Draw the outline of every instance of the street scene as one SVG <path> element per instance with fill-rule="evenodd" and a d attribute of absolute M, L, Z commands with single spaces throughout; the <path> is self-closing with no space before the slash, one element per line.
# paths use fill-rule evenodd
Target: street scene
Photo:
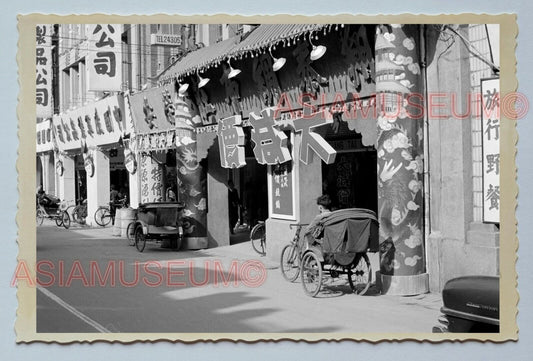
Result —
<path fill-rule="evenodd" d="M 326 290 L 315 299 L 306 295 L 299 280 L 291 283 L 284 279 L 277 263 L 266 260 L 255 252 L 249 242 L 205 250 L 175 252 L 168 248 L 151 247 L 140 253 L 123 238 L 113 236 L 110 228 L 97 229 L 77 227 L 66 230 L 51 224 L 39 228 L 37 250 L 41 267 L 40 280 L 41 286 L 37 292 L 37 332 L 68 333 L 118 332 L 219 333 L 237 332 L 242 333 L 305 333 L 430 332 L 437 320 L 442 302 L 438 294 L 427 294 L 413 297 L 381 296 L 374 287 L 364 296 L 354 295 L 345 279 L 329 280 Z M 255 267 L 247 280 L 241 278 L 242 268 L 251 262 L 260 262 L 261 266 Z M 63 280 L 59 281 L 61 261 L 63 264 Z M 110 264 L 115 268 L 105 277 L 105 272 Z M 173 269 L 171 276 L 167 277 L 169 267 Z M 136 263 L 138 268 L 138 280 L 135 275 Z M 151 267 L 148 272 L 144 268 L 147 264 Z M 94 272 L 98 268 L 101 278 Z M 98 267 L 90 266 L 96 261 Z"/>
<path fill-rule="evenodd" d="M 268 333 L 313 334 L 432 333 L 498 333 L 500 329 L 500 135 L 500 26 L 496 24 L 40 24 L 36 26 L 36 302 L 36 333 Z"/>

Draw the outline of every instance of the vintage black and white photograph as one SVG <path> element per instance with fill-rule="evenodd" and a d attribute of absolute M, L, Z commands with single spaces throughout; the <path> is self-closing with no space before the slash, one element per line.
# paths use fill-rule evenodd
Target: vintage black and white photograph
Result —
<path fill-rule="evenodd" d="M 244 23 L 227 16 L 227 23 L 199 22 L 137 23 L 110 17 L 106 23 L 53 21 L 43 16 L 43 21 L 32 25 L 35 50 L 35 118 L 22 120 L 35 123 L 34 178 L 26 179 L 28 194 L 35 190 L 35 221 L 25 220 L 35 232 L 35 263 L 19 260 L 14 280 L 35 289 L 34 338 L 85 339 L 120 339 L 120 334 L 170 334 L 172 340 L 199 340 L 228 338 L 227 334 L 242 334 L 253 339 L 280 338 L 315 340 L 395 337 L 444 340 L 472 334 L 481 339 L 509 339 L 515 333 L 501 330 L 501 268 L 514 270 L 514 261 L 503 264 L 500 240 L 501 218 L 515 209 L 503 207 L 505 188 L 499 173 L 505 171 L 503 138 L 510 138 L 511 128 L 499 122 L 504 119 L 517 119 L 516 94 L 502 93 L 503 31 L 498 22 L 444 23 L 332 23 Z"/>

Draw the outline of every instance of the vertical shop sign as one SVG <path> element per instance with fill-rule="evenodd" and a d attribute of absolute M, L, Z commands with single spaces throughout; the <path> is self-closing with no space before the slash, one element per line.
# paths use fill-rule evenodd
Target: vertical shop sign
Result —
<path fill-rule="evenodd" d="M 482 110 L 481 114 L 482 124 L 482 152 L 483 160 L 482 164 L 483 180 L 483 222 L 500 223 L 500 110 L 499 97 L 500 93 L 499 78 L 481 79 L 482 105 Z"/>
<path fill-rule="evenodd" d="M 141 155 L 141 203 L 162 202 L 163 200 L 163 168 L 148 155 Z"/>
<path fill-rule="evenodd" d="M 120 91 L 122 84 L 122 73 L 121 68 L 122 64 L 121 41 L 121 24 L 91 24 L 89 27 L 89 50 L 87 58 L 88 80 L 88 91 Z"/>
<path fill-rule="evenodd" d="M 240 115 L 236 115 L 231 117 L 220 120 L 218 126 L 217 133 L 219 145 L 221 164 L 222 168 L 239 168 L 245 165 L 245 149 L 244 151 L 245 139 L 244 132 L 242 128 L 242 119 Z"/>
<path fill-rule="evenodd" d="M 51 44 L 51 24 L 41 24 L 36 26 L 36 116 L 42 118 L 51 117 L 53 113 L 52 108 L 52 67 Z"/>
<path fill-rule="evenodd" d="M 271 166 L 269 166 L 269 185 L 271 197 L 271 202 L 270 206 L 272 218 L 289 219 L 295 219 L 295 211 L 294 207 L 295 203 L 294 196 L 294 174 L 292 164 L 292 160 L 284 163 Z"/>

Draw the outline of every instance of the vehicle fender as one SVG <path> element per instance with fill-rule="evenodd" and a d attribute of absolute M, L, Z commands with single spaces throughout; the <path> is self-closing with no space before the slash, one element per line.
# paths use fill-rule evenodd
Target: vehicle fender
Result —
<path fill-rule="evenodd" d="M 148 233 L 148 229 L 147 225 L 142 222 L 138 221 L 137 221 L 135 226 L 135 230 L 136 229 L 140 227 L 142 230 L 144 235 L 146 235 Z"/>
<path fill-rule="evenodd" d="M 321 249 L 315 246 L 311 246 L 303 253 L 302 258 L 308 253 L 314 253 L 317 257 L 320 262 L 324 262 L 324 260 Z"/>

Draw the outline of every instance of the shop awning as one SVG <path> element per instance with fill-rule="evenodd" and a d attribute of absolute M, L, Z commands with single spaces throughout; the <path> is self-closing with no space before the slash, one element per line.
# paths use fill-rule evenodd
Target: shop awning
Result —
<path fill-rule="evenodd" d="M 206 68 L 214 66 L 222 61 L 231 57 L 240 57 L 247 53 L 264 49 L 281 41 L 287 39 L 291 39 L 313 31 L 320 30 L 330 24 L 262 24 L 250 32 L 240 36 L 233 37 L 197 50 L 190 53 L 178 61 L 159 76 L 159 81 L 161 82 L 168 78 L 178 76 L 178 77 L 193 73 L 198 69 Z"/>
<path fill-rule="evenodd" d="M 328 24 L 262 24 L 255 29 L 241 42 L 234 47 L 227 55 L 229 57 L 236 57 L 241 56 L 248 52 L 270 47 L 285 39 L 290 39 L 314 31 L 324 28 Z"/>

